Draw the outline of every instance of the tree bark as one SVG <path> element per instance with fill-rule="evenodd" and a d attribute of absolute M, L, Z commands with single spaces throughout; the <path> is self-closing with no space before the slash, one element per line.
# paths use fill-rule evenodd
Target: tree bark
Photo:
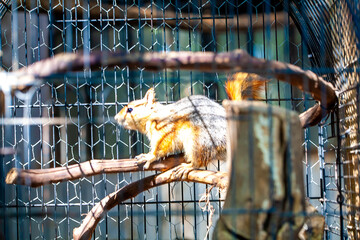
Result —
<path fill-rule="evenodd" d="M 87 177 L 103 173 L 108 173 L 131 172 L 142 171 L 144 163 L 139 165 L 137 163 L 136 159 L 101 160 L 96 160 L 96 159 L 64 167 L 51 168 L 47 169 L 32 169 L 26 170 L 24 169 L 12 168 L 7 175 L 6 180 L 6 184 L 12 184 L 25 185 L 33 187 L 38 187 L 42 185 L 78 179 L 82 177 Z M 157 161 L 150 165 L 149 171 L 153 170 L 164 171 L 185 162 L 183 155 L 177 155 L 173 156 L 170 156 L 162 160 Z"/>
<path fill-rule="evenodd" d="M 148 70 L 158 71 L 166 68 L 169 69 L 195 70 L 207 72 L 223 71 L 227 71 L 255 73 L 261 76 L 266 77 L 272 76 L 281 81 L 286 82 L 302 90 L 311 94 L 313 98 L 320 102 L 299 116 L 303 127 L 312 126 L 318 124 L 322 118 L 332 111 L 337 102 L 337 98 L 334 87 L 328 82 L 311 71 L 306 71 L 294 65 L 282 62 L 262 59 L 250 56 L 248 53 L 242 50 L 236 50 L 231 52 L 216 53 L 212 52 L 163 52 L 141 53 L 128 54 L 117 52 L 96 52 L 88 54 L 74 53 L 65 53 L 33 64 L 16 72 L 17 76 L 27 80 L 34 76 L 38 78 L 48 77 L 54 74 L 83 70 L 88 68 L 98 70 L 100 66 L 104 66 L 111 67 L 116 66 L 123 67 L 127 66 L 131 69 L 144 68 Z M 29 84 L 28 80 L 25 84 Z"/>
<path fill-rule="evenodd" d="M 144 191 L 164 184 L 176 181 L 187 181 L 196 182 L 213 185 L 222 189 L 227 188 L 228 181 L 228 177 L 227 173 L 221 172 L 216 172 L 204 170 L 194 170 L 189 173 L 186 179 L 180 178 L 175 178 L 172 174 L 174 170 L 170 169 L 165 172 L 147 177 L 132 183 L 110 194 L 104 198 L 92 208 L 83 221 L 81 225 L 73 230 L 73 236 L 74 240 L 85 240 L 91 239 L 92 236 L 97 224 L 100 220 L 109 210 L 125 200 L 132 198 Z"/>

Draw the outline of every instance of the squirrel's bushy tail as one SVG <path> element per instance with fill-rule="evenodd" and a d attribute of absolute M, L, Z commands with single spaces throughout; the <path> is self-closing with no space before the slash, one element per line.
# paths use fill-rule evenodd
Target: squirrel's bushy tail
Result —
<path fill-rule="evenodd" d="M 234 74 L 226 81 L 225 86 L 226 92 L 230 100 L 239 100 L 252 99 L 256 100 L 261 98 L 261 94 L 266 83 L 267 79 L 263 78 L 256 74 L 250 73 L 239 72 Z"/>

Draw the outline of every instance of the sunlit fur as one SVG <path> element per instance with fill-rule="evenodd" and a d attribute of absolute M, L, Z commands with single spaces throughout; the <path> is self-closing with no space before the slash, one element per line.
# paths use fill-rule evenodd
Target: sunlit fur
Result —
<path fill-rule="evenodd" d="M 146 161 L 144 168 L 148 167 L 150 163 L 160 158 L 173 154 L 183 152 L 186 160 L 192 168 L 197 168 L 205 166 L 212 160 L 225 160 L 226 156 L 226 120 L 224 107 L 204 96 L 192 96 L 184 98 L 172 104 L 164 105 L 155 100 L 155 92 L 152 87 L 145 95 L 143 99 L 131 102 L 120 111 L 115 117 L 119 124 L 127 129 L 136 130 L 144 134 L 149 138 L 151 148 L 149 154 L 142 154 L 136 157 Z M 227 91 L 231 99 L 253 98 L 257 99 L 259 95 L 258 93 L 265 82 L 259 80 L 253 84 L 249 83 L 251 80 L 247 74 L 235 74 L 227 83 Z M 131 113 L 127 110 L 132 107 Z"/>
<path fill-rule="evenodd" d="M 250 99 L 257 100 L 261 98 L 261 94 L 265 84 L 268 81 L 256 74 L 252 74 L 240 72 L 235 74 L 234 74 L 226 81 L 225 86 L 226 91 L 228 96 L 230 100 L 241 100 Z"/>
<path fill-rule="evenodd" d="M 190 96 L 172 104 L 164 105 L 158 102 L 148 101 L 149 95 L 154 94 L 154 90 L 150 89 L 143 99 L 134 101 L 130 103 L 119 112 L 115 117 L 119 124 L 128 129 L 137 130 L 149 137 L 151 149 L 149 153 L 155 156 L 156 159 L 172 154 L 177 153 L 184 152 L 186 160 L 195 167 L 205 166 L 210 159 L 224 159 L 225 155 L 226 133 L 224 126 L 226 127 L 225 112 L 222 106 L 203 96 Z M 134 108 L 130 114 L 127 110 L 129 108 Z"/>

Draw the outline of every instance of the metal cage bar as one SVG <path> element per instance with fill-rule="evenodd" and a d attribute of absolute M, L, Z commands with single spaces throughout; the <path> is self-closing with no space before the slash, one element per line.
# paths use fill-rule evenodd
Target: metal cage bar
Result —
<path fill-rule="evenodd" d="M 226 96 L 223 86 L 228 74 L 177 70 L 152 72 L 139 68 L 137 72 L 126 68 L 115 67 L 114 69 L 100 68 L 98 72 L 85 71 L 56 76 L 38 87 L 11 95 L 4 91 L 6 109 L 1 118 L 1 149 L 12 149 L 11 154 L 0 154 L 1 178 L 0 198 L 1 212 L 0 232 L 6 239 L 71 238 L 72 229 L 78 226 L 84 216 L 101 198 L 118 188 L 144 177 L 149 173 L 120 173 L 113 176 L 109 174 L 35 188 L 4 184 L 5 174 L 13 167 L 28 169 L 64 166 L 97 158 L 108 159 L 133 157 L 149 149 L 149 141 L 138 133 L 125 131 L 116 125 L 113 116 L 130 101 L 141 98 L 149 87 L 155 87 L 159 101 L 169 104 L 191 94 L 202 94 L 220 103 Z M 0 1 L 0 68 L 9 72 L 62 52 L 80 52 L 86 56 L 92 51 L 123 51 L 129 54 L 137 52 L 200 51 L 224 52 L 239 48 L 247 50 L 252 56 L 288 62 L 324 75 L 330 80 L 334 70 L 314 60 L 316 53 L 311 53 L 310 29 L 297 25 L 293 1 L 284 1 L 281 5 L 275 1 L 237 0 L 186 1 L 178 0 L 170 2 L 160 0 L 150 1 L 63 1 L 14 1 Z M 95 238 L 114 239 L 165 238 L 200 239 L 206 237 L 207 227 L 218 218 L 225 195 L 212 190 L 210 202 L 216 210 L 213 216 L 208 212 L 202 212 L 198 203 L 200 195 L 210 189 L 200 184 L 182 182 L 153 189 L 121 204 L 116 208 L 108 212 L 95 231 Z M 344 183 L 350 176 L 344 174 L 344 153 L 347 149 L 343 142 L 343 123 L 346 117 L 342 112 L 345 107 L 340 105 L 339 110 L 318 126 L 304 130 L 304 169 L 307 198 L 326 217 L 327 227 L 325 234 L 327 239 L 347 238 L 347 199 L 338 199 L 349 192 Z M 305 110 L 314 103 L 313 98 L 273 78 L 267 85 L 263 101 L 275 105 L 298 111 Z M 49 125 L 35 122 L 28 124 L 4 124 L 14 118 L 22 118 L 52 120 L 61 119 L 63 123 Z M 304 18 L 311 8 L 308 1 L 301 1 L 302 5 L 298 14 Z M 359 84 L 343 89 L 342 94 L 354 87 L 357 108 L 359 104 Z M 226 169 L 224 163 L 219 162 L 208 165 L 211 170 Z M 321 50 L 327 39 L 318 39 L 320 55 L 327 55 L 327 49 Z M 328 34 L 316 28 L 318 36 Z M 356 131 L 358 143 L 359 130 Z M 313 17 L 319 16 L 313 11 Z"/>

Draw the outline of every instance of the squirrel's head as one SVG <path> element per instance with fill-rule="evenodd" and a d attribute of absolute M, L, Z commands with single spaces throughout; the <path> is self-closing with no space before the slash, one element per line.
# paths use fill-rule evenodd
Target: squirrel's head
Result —
<path fill-rule="evenodd" d="M 119 113 L 115 116 L 115 120 L 123 127 L 126 129 L 137 130 L 141 132 L 145 132 L 146 124 L 151 114 L 153 113 L 155 104 L 156 104 L 155 97 L 155 92 L 153 88 L 150 88 L 146 93 L 143 99 L 130 102 L 128 105 L 121 109 Z"/>

